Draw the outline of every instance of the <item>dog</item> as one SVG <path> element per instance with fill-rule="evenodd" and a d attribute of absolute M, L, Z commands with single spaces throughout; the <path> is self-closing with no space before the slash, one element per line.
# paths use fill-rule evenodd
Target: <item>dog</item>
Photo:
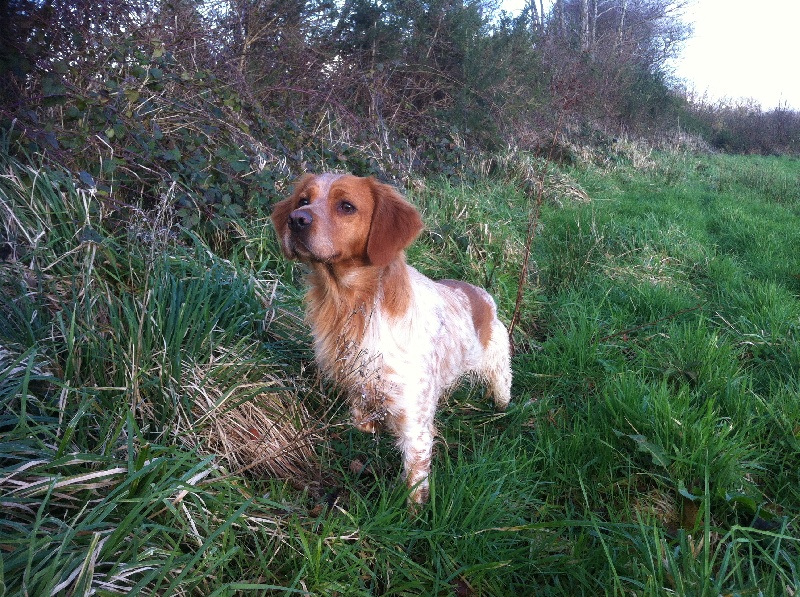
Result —
<path fill-rule="evenodd" d="M 373 433 L 383 426 L 395 435 L 402 457 L 410 504 L 422 504 L 428 500 L 435 413 L 440 398 L 466 373 L 483 380 L 493 395 L 496 407 L 504 411 L 511 399 L 510 343 L 506 328 L 498 318 L 495 302 L 484 289 L 456 280 L 432 281 L 406 263 L 404 251 L 423 230 L 421 215 L 392 187 L 374 179 L 328 172 L 320 175 L 306 174 L 297 181 L 291 196 L 275 204 L 271 216 L 284 256 L 309 265 L 306 317 L 312 331 L 316 362 L 321 372 L 347 392 L 354 424 L 360 430 Z"/>

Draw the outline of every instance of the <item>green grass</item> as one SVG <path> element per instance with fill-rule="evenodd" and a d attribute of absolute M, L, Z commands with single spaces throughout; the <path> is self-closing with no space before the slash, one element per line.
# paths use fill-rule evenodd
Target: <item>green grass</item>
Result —
<path fill-rule="evenodd" d="M 3 235 L 13 253 L 0 264 L 0 559 L 0 594 L 373 595 L 791 595 L 800 590 L 800 184 L 798 160 L 670 153 L 598 167 L 588 164 L 550 171 L 516 332 L 514 401 L 507 413 L 496 413 L 478 388 L 459 386 L 440 411 L 430 502 L 415 518 L 407 514 L 398 456 L 388 436 L 377 440 L 351 429 L 338 393 L 317 380 L 302 316 L 302 271 L 281 258 L 266 217 L 238 223 L 228 252 L 220 255 L 199 237 L 178 234 L 167 207 L 121 220 L 109 203 L 57 168 L 3 160 L 0 187 Z M 432 179 L 412 196 L 429 227 L 409 252 L 409 261 L 431 277 L 458 277 L 490 288 L 507 322 L 514 308 L 525 232 L 536 198 L 529 183 L 533 160 L 510 154 L 504 176 L 463 185 Z"/>

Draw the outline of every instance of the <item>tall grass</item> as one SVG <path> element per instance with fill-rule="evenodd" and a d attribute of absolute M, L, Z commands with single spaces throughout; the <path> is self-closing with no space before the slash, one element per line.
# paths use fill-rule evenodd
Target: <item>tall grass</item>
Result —
<path fill-rule="evenodd" d="M 297 327 L 294 316 L 282 316 L 271 300 L 277 280 L 212 255 L 197 237 L 178 243 L 165 209 L 153 216 L 140 213 L 131 225 L 117 221 L 95 189 L 82 188 L 62 171 L 7 160 L 0 181 L 5 237 L 12 254 L 3 264 L 0 368 L 3 451 L 0 485 L 6 516 L 2 524 L 5 587 L 26 594 L 89 594 L 95 591 L 160 593 L 219 590 L 232 580 L 224 572 L 230 558 L 245 557 L 254 536 L 269 544 L 282 544 L 269 513 L 248 521 L 248 512 L 274 506 L 230 480 L 229 474 L 240 469 L 309 484 L 319 477 L 318 458 L 312 441 L 319 428 L 283 374 L 286 351 L 267 350 L 273 319 L 286 320 L 275 328 Z"/>
<path fill-rule="evenodd" d="M 282 259 L 265 217 L 238 222 L 227 232 L 236 238 L 224 256 L 173 223 L 167 195 L 161 207 L 146 213 L 121 205 L 53 165 L 3 159 L 0 186 L 6 259 L 0 263 L 0 497 L 4 513 L 0 525 L 3 588 L 8 595 L 90 594 L 301 595 L 648 595 L 793 594 L 800 590 L 798 518 L 800 514 L 800 297 L 800 213 L 791 183 L 800 172 L 797 161 L 649 152 L 621 147 L 614 159 L 550 169 L 515 342 L 513 403 L 508 413 L 496 413 L 476 387 L 458 386 L 441 407 L 430 504 L 410 518 L 393 441 L 353 431 L 338 393 L 317 378 L 302 317 L 302 272 Z M 432 277 L 458 277 L 490 288 L 506 320 L 512 313 L 538 161 L 514 153 L 494 158 L 505 167 L 470 185 L 429 179 L 412 194 L 429 227 L 409 252 L 408 261 Z"/>

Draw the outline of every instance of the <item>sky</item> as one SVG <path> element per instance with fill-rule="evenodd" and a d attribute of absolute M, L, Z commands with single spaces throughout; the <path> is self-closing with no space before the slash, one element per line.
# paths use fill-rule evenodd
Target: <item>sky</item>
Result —
<path fill-rule="evenodd" d="M 681 57 L 672 64 L 675 75 L 699 98 L 704 96 L 713 102 L 723 99 L 734 101 L 749 99 L 754 100 L 766 111 L 782 106 L 800 111 L 800 0 L 693 0 L 687 9 L 685 21 L 694 25 L 694 34 L 685 44 Z M 526 0 L 502 0 L 501 7 L 515 15 L 525 4 Z"/>
<path fill-rule="evenodd" d="M 684 79 L 700 94 L 706 92 L 711 100 L 724 99 L 753 98 L 766 110 L 785 105 L 796 110 L 800 110 L 800 36 L 797 31 L 800 20 L 800 3 L 793 0 L 761 0 L 757 2 L 738 0 L 696 0 L 687 12 L 687 22 L 694 22 L 694 35 L 686 44 L 680 60 L 675 63 L 676 75 Z"/>

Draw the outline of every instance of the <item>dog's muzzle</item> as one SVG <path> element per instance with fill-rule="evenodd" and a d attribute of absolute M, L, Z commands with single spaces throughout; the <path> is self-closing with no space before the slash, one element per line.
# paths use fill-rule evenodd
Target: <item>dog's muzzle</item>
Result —
<path fill-rule="evenodd" d="M 288 220 L 288 226 L 293 233 L 300 234 L 305 234 L 313 223 L 313 216 L 308 210 L 298 209 L 290 213 Z"/>

